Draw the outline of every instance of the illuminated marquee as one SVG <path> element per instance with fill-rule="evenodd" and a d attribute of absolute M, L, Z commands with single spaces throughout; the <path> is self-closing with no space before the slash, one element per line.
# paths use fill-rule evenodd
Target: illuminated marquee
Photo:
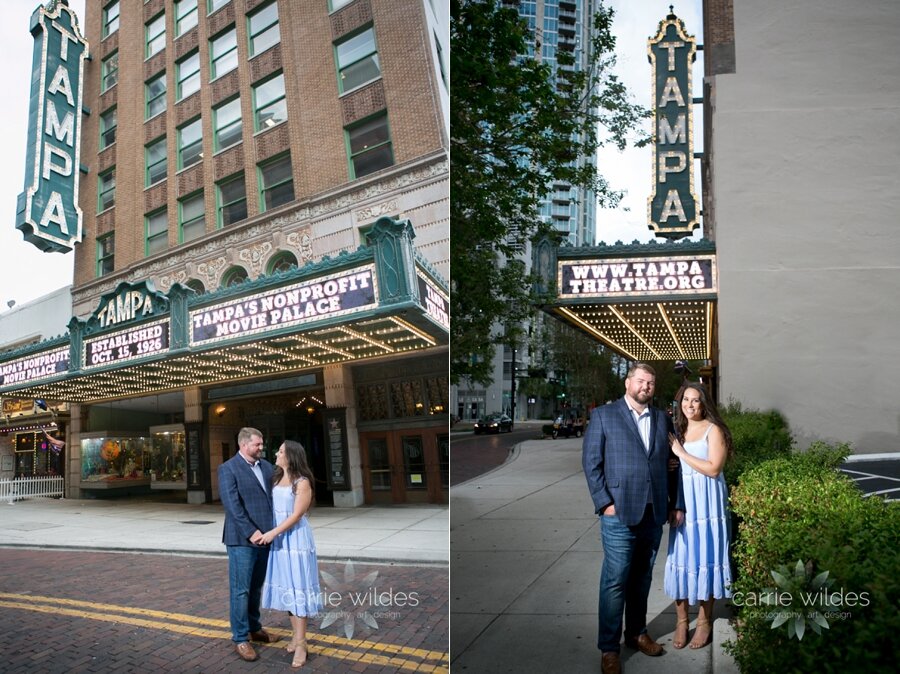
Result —
<path fill-rule="evenodd" d="M 84 370 L 167 353 L 170 345 L 170 330 L 169 319 L 86 340 L 83 347 L 82 366 Z"/>
<path fill-rule="evenodd" d="M 360 310 L 377 306 L 373 268 L 369 266 L 353 271 L 296 284 L 203 308 L 190 313 L 191 336 L 190 341 L 192 345 L 209 343 L 307 323 L 326 318 L 340 316 Z"/>
<path fill-rule="evenodd" d="M 34 36 L 33 71 L 27 142 L 24 192 L 18 197 L 16 226 L 23 232 L 25 239 L 45 252 L 67 252 L 82 239 L 82 212 L 78 205 L 78 170 L 79 164 L 84 62 L 88 55 L 88 44 L 81 35 L 75 13 L 67 6 L 54 0 L 47 7 L 37 7 L 31 18 L 31 32 Z"/>
<path fill-rule="evenodd" d="M 655 143 L 653 147 L 653 192 L 648 199 L 649 226 L 657 235 L 674 239 L 689 236 L 698 225 L 697 204 L 694 187 L 692 70 L 691 65 L 695 61 L 696 41 L 685 32 L 683 21 L 671 13 L 660 25 L 657 36 L 648 41 L 648 55 L 653 68 L 652 96 L 656 110 Z"/>
<path fill-rule="evenodd" d="M 37 353 L 0 364 L 0 387 L 14 385 L 28 384 L 50 378 L 64 373 L 69 370 L 70 356 L 70 347 L 66 346 L 48 351 Z"/>
<path fill-rule="evenodd" d="M 449 315 L 449 300 L 447 296 L 438 289 L 436 285 L 420 272 L 417 272 L 420 302 L 427 314 L 439 324 L 449 329 L 450 324 Z"/>
<path fill-rule="evenodd" d="M 717 277 L 714 255 L 703 255 L 666 258 L 650 258 L 591 260 L 580 260 L 576 262 L 560 262 L 558 269 L 559 298 L 660 296 L 705 294 L 717 292 Z"/>

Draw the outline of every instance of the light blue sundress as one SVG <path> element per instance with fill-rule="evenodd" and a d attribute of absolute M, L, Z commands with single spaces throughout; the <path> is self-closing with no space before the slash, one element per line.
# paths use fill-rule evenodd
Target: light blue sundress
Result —
<path fill-rule="evenodd" d="M 300 617 L 317 615 L 321 607 L 321 600 L 315 544 L 307 513 L 292 528 L 275 538 L 271 544 L 265 581 L 262 590 L 261 607 L 286 611 Z M 293 513 L 295 496 L 290 486 L 274 486 L 273 491 L 273 526 L 277 526 Z"/>
<path fill-rule="evenodd" d="M 670 529 L 664 583 L 665 594 L 674 599 L 687 599 L 690 605 L 713 598 L 717 599 L 731 597 L 730 540 L 730 515 L 728 509 L 728 495 L 723 472 L 713 479 L 693 469 L 681 459 L 682 480 L 686 510 L 684 524 L 676 529 Z M 684 449 L 694 457 L 707 460 L 709 449 L 708 436 L 712 427 L 712 423 L 700 440 L 683 443 Z"/>

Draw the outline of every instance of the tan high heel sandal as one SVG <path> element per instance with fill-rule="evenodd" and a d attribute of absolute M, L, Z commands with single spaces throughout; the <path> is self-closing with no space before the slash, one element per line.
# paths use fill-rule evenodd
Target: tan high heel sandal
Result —
<path fill-rule="evenodd" d="M 697 634 L 696 629 L 694 637 L 689 644 L 690 649 L 698 649 L 706 646 L 712 641 L 712 625 L 711 621 L 698 618 L 696 625 L 697 630 L 702 626 L 707 626 L 709 630 L 704 641 L 702 642 L 696 642 Z"/>
<path fill-rule="evenodd" d="M 307 639 L 305 638 L 294 643 L 294 651 L 293 649 L 294 656 L 291 665 L 292 668 L 301 668 L 307 661 L 309 652 L 308 651 Z"/>
<path fill-rule="evenodd" d="M 673 647 L 677 649 L 683 649 L 687 644 L 688 629 L 686 626 L 685 630 L 684 639 L 681 641 L 676 641 L 676 638 L 673 634 Z M 683 624 L 688 625 L 690 620 L 686 618 L 684 619 L 677 619 L 675 631 L 677 632 L 679 625 Z"/>

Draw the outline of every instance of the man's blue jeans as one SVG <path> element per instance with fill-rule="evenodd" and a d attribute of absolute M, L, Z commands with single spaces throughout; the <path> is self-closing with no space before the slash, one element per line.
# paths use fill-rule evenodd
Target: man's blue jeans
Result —
<path fill-rule="evenodd" d="M 654 522 L 652 507 L 648 505 L 642 520 L 638 525 L 630 527 L 622 524 L 617 515 L 602 515 L 601 520 L 601 534 L 604 556 L 600 578 L 598 647 L 602 652 L 620 651 L 623 609 L 625 614 L 625 638 L 635 638 L 646 631 L 647 602 L 652 578 L 652 570 L 661 540 L 662 528 Z"/>
<path fill-rule="evenodd" d="M 269 549 L 268 547 L 258 547 L 231 545 L 227 546 L 229 565 L 230 605 L 230 621 L 232 632 L 232 640 L 236 643 L 249 641 L 249 632 L 256 632 L 262 629 L 260 618 L 260 603 L 262 587 L 265 579 Z"/>

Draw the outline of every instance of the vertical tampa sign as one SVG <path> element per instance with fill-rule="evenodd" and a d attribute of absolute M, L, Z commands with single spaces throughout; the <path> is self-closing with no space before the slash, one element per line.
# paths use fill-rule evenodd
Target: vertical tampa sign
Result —
<path fill-rule="evenodd" d="M 696 43 L 693 37 L 686 34 L 683 22 L 672 13 L 660 23 L 657 35 L 648 41 L 648 54 L 653 70 L 652 95 L 656 112 L 656 123 L 653 159 L 654 190 L 648 200 L 649 226 L 657 235 L 674 239 L 689 236 L 698 225 L 697 202 L 694 190 L 692 69 L 696 53 Z"/>
<path fill-rule="evenodd" d="M 16 225 L 23 233 L 25 239 L 45 252 L 67 252 L 82 239 L 82 212 L 78 205 L 78 179 L 84 62 L 88 55 L 88 45 L 80 33 L 76 16 L 63 0 L 52 0 L 46 7 L 39 6 L 32 15 L 30 28 L 34 41 L 24 192 L 18 197 Z"/>

